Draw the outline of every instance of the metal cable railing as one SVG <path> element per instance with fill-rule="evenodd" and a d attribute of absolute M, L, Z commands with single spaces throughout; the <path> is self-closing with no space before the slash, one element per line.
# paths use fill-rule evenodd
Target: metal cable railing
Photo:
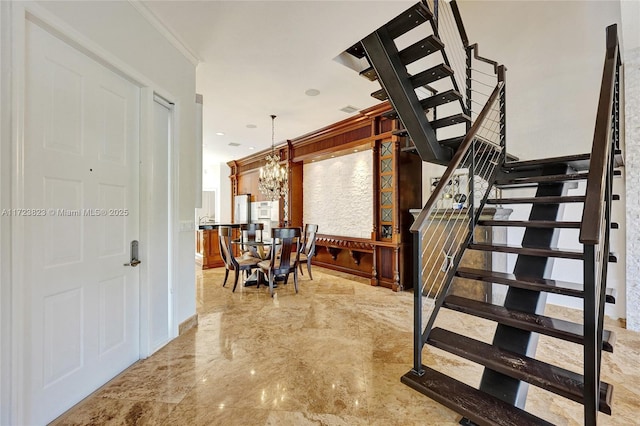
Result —
<path fill-rule="evenodd" d="M 418 284 L 415 291 L 415 346 L 414 357 L 415 367 L 419 369 L 421 364 L 421 348 L 428 335 L 451 282 L 456 267 L 462 256 L 463 249 L 473 236 L 474 228 L 492 186 L 494 177 L 503 161 L 504 153 L 503 122 L 503 110 L 501 106 L 501 95 L 504 89 L 504 83 L 500 82 L 492 92 L 477 120 L 473 125 L 411 229 L 418 234 L 417 240 Z M 453 198 L 451 205 L 443 205 L 442 200 L 448 200 Z M 423 316 L 429 318 L 425 328 L 422 323 Z M 452 194 L 451 188 L 456 188 L 456 193 Z"/>
<path fill-rule="evenodd" d="M 463 96 L 463 102 L 466 106 L 466 77 L 467 61 L 466 46 L 456 25 L 452 10 L 450 4 L 444 1 L 427 0 L 427 5 L 434 15 L 437 16 L 435 32 L 438 37 L 445 45 L 446 49 L 443 53 L 446 62 L 454 70 L 454 79 L 456 88 Z"/>

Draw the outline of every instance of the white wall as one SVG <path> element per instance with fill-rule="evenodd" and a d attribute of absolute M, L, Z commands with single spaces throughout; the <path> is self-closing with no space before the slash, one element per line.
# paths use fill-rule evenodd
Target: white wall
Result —
<path fill-rule="evenodd" d="M 319 232 L 323 234 L 361 238 L 370 238 L 373 227 L 373 166 L 371 149 L 321 161 L 304 164 L 303 169 L 304 180 L 303 185 L 303 222 L 319 225 Z"/>
<path fill-rule="evenodd" d="M 219 186 L 220 180 L 220 163 L 209 163 L 207 164 L 203 164 L 203 190 L 217 190 Z"/>
<path fill-rule="evenodd" d="M 459 5 L 470 42 L 479 43 L 481 55 L 504 64 L 507 68 L 507 106 L 509 117 L 507 128 L 509 152 L 525 159 L 538 158 L 542 153 L 546 156 L 571 154 L 590 151 L 605 48 L 605 27 L 613 23 L 620 23 L 620 3 L 608 1 L 557 1 L 551 2 L 529 1 L 480 1 L 460 0 Z"/>
<path fill-rule="evenodd" d="M 125 73 L 134 73 L 133 78 L 150 89 L 175 102 L 175 136 L 179 149 L 175 154 L 179 160 L 178 187 L 177 193 L 179 210 L 177 219 L 187 228 L 193 229 L 193 214 L 195 202 L 195 177 L 193 160 L 195 156 L 195 66 L 161 35 L 159 31 L 145 19 L 139 11 L 129 2 L 96 2 L 88 1 L 66 2 L 4 2 L 0 3 L 2 40 L 0 58 L 2 64 L 0 120 L 1 124 L 0 165 L 0 202 L 3 207 L 10 208 L 10 188 L 11 166 L 9 159 L 12 141 L 12 112 L 4 107 L 11 104 L 7 97 L 7 83 L 11 82 L 5 60 L 11 45 L 7 36 L 11 30 L 11 9 L 19 13 L 26 6 L 51 19 L 73 33 L 75 39 L 81 38 L 97 48 L 99 56 L 107 56 L 126 68 Z M 175 302 L 173 311 L 175 326 L 195 313 L 194 231 L 185 231 L 178 234 L 174 243 L 179 259 L 175 285 L 173 291 Z M 0 266 L 1 286 L 0 323 L 2 330 L 2 354 L 0 359 L 2 372 L 0 423 L 9 424 L 7 408 L 11 403 L 8 398 L 7 387 L 11 385 L 5 355 L 12 351 L 6 347 L 11 341 L 8 332 L 8 309 L 11 305 L 9 270 L 10 249 L 8 217 L 0 219 L 0 249 L 2 253 Z M 18 19 L 22 19 L 23 13 L 13 15 Z"/>
<path fill-rule="evenodd" d="M 219 223 L 231 223 L 231 195 L 230 168 L 224 163 L 220 162 L 216 162 L 214 158 L 204 156 L 203 164 L 203 190 L 211 190 L 215 191 L 215 220 Z"/>
<path fill-rule="evenodd" d="M 5 425 L 10 424 L 9 409 L 10 404 L 11 376 L 10 352 L 11 348 L 10 308 L 11 304 L 10 271 L 10 217 L 0 215 L 0 370 L 0 424 Z M 10 170 L 10 145 L 11 135 L 10 112 L 7 108 L 11 103 L 10 82 L 10 74 L 4 70 L 10 69 L 10 11 L 8 2 L 0 2 L 0 142 L 0 209 L 9 206 L 11 189 L 8 171 Z"/>
<path fill-rule="evenodd" d="M 231 223 L 232 218 L 231 214 L 232 198 L 232 191 L 230 178 L 231 170 L 225 163 L 220 163 L 219 168 L 219 181 L 218 200 L 216 213 L 217 220 L 221 223 Z"/>

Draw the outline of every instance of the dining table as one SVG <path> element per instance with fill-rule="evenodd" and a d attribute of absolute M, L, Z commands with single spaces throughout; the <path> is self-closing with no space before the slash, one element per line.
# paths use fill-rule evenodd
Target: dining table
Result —
<path fill-rule="evenodd" d="M 251 255 L 257 254 L 261 260 L 265 260 L 269 258 L 272 245 L 272 239 L 257 240 L 259 241 L 253 240 L 248 241 L 239 239 L 235 239 L 230 242 L 236 245 L 240 245 L 240 247 L 246 246 L 256 248 Z M 256 269 L 250 276 L 245 279 L 244 284 L 245 287 L 256 285 L 258 284 L 258 280 L 260 280 L 260 284 L 268 285 L 268 283 Z"/>

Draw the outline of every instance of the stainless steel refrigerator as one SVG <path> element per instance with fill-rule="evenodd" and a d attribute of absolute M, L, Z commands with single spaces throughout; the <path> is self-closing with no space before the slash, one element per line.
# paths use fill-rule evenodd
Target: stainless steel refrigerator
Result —
<path fill-rule="evenodd" d="M 250 198 L 251 198 L 250 194 L 241 194 L 234 197 L 234 223 L 249 223 L 251 219 Z"/>

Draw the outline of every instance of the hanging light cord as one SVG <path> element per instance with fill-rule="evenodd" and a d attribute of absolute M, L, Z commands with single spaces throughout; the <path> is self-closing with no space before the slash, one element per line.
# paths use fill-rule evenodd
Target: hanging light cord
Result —
<path fill-rule="evenodd" d="M 271 115 L 272 121 L 272 155 L 276 154 L 275 153 L 275 132 L 274 128 L 275 128 L 274 122 L 275 122 L 276 115 Z"/>

